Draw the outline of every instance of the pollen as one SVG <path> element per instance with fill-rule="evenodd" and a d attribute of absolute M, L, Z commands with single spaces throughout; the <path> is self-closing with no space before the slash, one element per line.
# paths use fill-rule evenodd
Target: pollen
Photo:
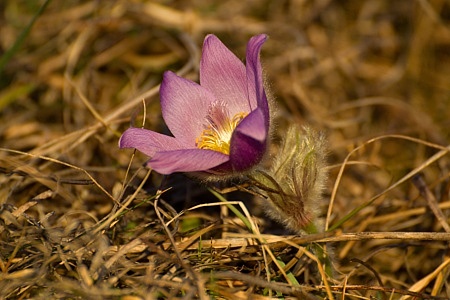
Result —
<path fill-rule="evenodd" d="M 196 147 L 202 149 L 217 151 L 229 155 L 230 151 L 230 140 L 235 129 L 238 125 L 245 117 L 248 113 L 241 112 L 236 114 L 232 117 L 230 117 L 226 106 L 222 103 L 215 103 L 210 107 L 206 121 L 205 128 L 196 140 Z"/>

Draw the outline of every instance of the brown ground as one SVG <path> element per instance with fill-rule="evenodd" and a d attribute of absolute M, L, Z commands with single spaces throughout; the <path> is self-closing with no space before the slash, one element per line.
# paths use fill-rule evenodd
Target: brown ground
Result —
<path fill-rule="evenodd" d="M 450 299 L 449 157 L 450 123 L 450 3 L 444 0 L 292 1 L 203 1 L 197 0 L 163 1 L 127 0 L 103 1 L 49 1 L 5 0 L 0 3 L 0 291 L 0 299 L 172 299 L 177 298 L 258 299 L 262 298 L 345 299 Z M 329 233 L 295 237 L 259 212 L 258 202 L 245 193 L 226 193 L 228 201 L 242 201 L 244 217 L 240 219 L 216 195 L 180 174 L 164 178 L 141 167 L 146 156 L 117 148 L 118 137 L 131 123 L 141 124 L 146 103 L 145 127 L 164 132 L 157 95 L 162 73 L 169 68 L 197 81 L 199 52 L 205 34 L 214 33 L 242 59 L 249 36 L 264 32 L 271 36 L 261 51 L 264 69 L 278 108 L 278 136 L 291 121 L 323 131 L 328 138 L 330 175 L 321 211 Z M 316 256 L 323 245 L 334 270 L 324 269 Z M 252 233 L 241 221 L 255 220 L 264 236 Z M 155 198 L 158 188 L 171 190 Z M 219 205 L 205 207 L 207 203 L 223 203 Z"/>

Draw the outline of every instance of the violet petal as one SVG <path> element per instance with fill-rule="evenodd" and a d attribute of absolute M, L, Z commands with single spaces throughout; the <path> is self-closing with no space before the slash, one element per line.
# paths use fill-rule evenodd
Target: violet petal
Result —
<path fill-rule="evenodd" d="M 208 35 L 204 41 L 202 53 L 202 58 L 200 64 L 200 85 L 213 92 L 217 100 L 227 103 L 231 116 L 241 112 L 251 112 L 251 106 L 248 101 L 247 78 L 245 66 L 215 35 Z"/>
<path fill-rule="evenodd" d="M 183 147 L 174 137 L 169 136 L 145 129 L 139 128 L 135 128 L 131 127 L 124 132 L 121 137 L 119 141 L 119 148 L 135 148 L 148 156 L 152 157 L 156 152 L 161 151 L 180 149 Z"/>
<path fill-rule="evenodd" d="M 230 160 L 233 170 L 238 171 L 243 171 L 252 167 L 260 162 L 266 150 L 266 141 L 268 134 L 267 128 L 265 126 L 265 117 L 262 109 L 257 108 L 239 123 L 232 136 L 230 144 Z"/>
<path fill-rule="evenodd" d="M 166 71 L 164 75 L 160 90 L 161 106 L 162 114 L 167 126 L 175 137 L 184 144 L 189 147 L 195 147 L 195 139 L 200 135 L 203 130 L 204 123 L 210 103 L 215 101 L 214 95 L 207 90 L 196 83 L 178 76 L 174 72 Z"/>
<path fill-rule="evenodd" d="M 260 59 L 260 54 L 261 48 L 268 36 L 264 34 L 260 34 L 251 38 L 248 43 L 247 47 L 246 58 L 246 72 L 248 80 L 249 97 L 253 97 L 253 95 L 256 95 L 257 106 L 262 109 L 266 120 L 265 125 L 268 129 L 269 125 L 269 110 L 267 98 L 264 89 L 262 70 Z"/>
<path fill-rule="evenodd" d="M 191 172 L 206 171 L 220 165 L 229 160 L 229 156 L 222 153 L 210 150 L 196 149 L 184 149 L 180 150 L 157 152 L 148 163 L 149 166 L 159 173 L 164 174 L 170 174 L 176 172 Z"/>

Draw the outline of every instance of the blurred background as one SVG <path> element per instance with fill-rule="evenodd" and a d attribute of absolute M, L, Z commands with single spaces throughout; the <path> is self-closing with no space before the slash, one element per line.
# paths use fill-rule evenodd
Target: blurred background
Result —
<path fill-rule="evenodd" d="M 194 81 L 198 80 L 198 65 L 203 39 L 207 33 L 214 33 L 239 57 L 244 59 L 247 40 L 254 35 L 265 32 L 270 38 L 263 47 L 262 60 L 268 89 L 277 105 L 275 143 L 289 123 L 305 124 L 325 133 L 329 144 L 329 180 L 322 209 L 330 226 L 402 178 L 412 170 L 419 168 L 428 188 L 448 218 L 449 208 L 449 156 L 432 157 L 449 144 L 450 109 L 450 2 L 443 0 L 390 1 L 386 0 L 335 0 L 163 1 L 127 0 L 101 1 L 49 1 L 4 0 L 0 4 L 0 204 L 4 213 L 0 223 L 3 242 L 0 267 L 5 274 L 29 266 L 31 260 L 16 265 L 7 258 L 13 254 L 23 258 L 29 254 L 15 251 L 17 245 L 24 245 L 25 228 L 35 221 L 47 228 L 54 228 L 54 240 L 76 235 L 81 228 L 89 228 L 116 209 L 132 153 L 116 148 L 121 133 L 132 124 L 145 124 L 146 128 L 167 133 L 160 114 L 158 87 L 164 70 L 172 70 Z M 383 240 L 334 244 L 336 260 L 342 274 L 350 274 L 354 284 L 381 282 L 386 286 L 406 289 L 436 268 L 448 253 L 445 244 L 415 242 L 395 247 Z M 443 231 L 442 227 L 426 207 L 427 203 L 413 184 L 407 181 L 379 197 L 339 228 L 345 232 L 378 231 Z M 153 220 L 149 211 L 153 206 L 145 205 L 130 212 L 106 233 L 111 245 L 125 244 L 146 230 Z M 183 188 L 179 201 L 196 197 L 196 186 L 184 177 L 172 177 L 169 186 Z M 147 158 L 137 152 L 127 173 L 136 176 L 131 186 L 136 188 L 146 171 L 137 171 Z M 363 260 L 381 274 L 378 278 L 367 269 L 355 271 L 355 264 L 347 262 L 353 257 Z M 153 195 L 162 180 L 159 175 L 152 175 L 143 198 Z M 25 278 L 19 277 L 22 283 L 3 283 L 8 295 L 16 295 Z M 54 283 L 54 277 L 27 275 L 30 286 L 44 279 Z M 18 223 L 9 228 L 12 221 L 4 216 L 10 212 Z M 347 155 L 348 160 L 341 178 L 338 174 Z M 201 202 L 214 201 L 214 197 L 202 195 Z M 21 207 L 31 219 L 14 212 Z M 67 265 L 61 276 L 70 276 Z M 38 241 L 41 234 L 31 230 Z"/>

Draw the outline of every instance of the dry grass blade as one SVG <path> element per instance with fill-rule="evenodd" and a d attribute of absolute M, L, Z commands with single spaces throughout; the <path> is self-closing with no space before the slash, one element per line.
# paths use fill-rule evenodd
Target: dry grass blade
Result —
<path fill-rule="evenodd" d="M 430 283 L 431 282 L 436 279 L 436 278 L 450 263 L 450 258 L 448 258 L 440 265 L 430 274 L 420 280 L 410 287 L 409 291 L 414 292 L 420 292 L 424 290 Z M 402 300 L 411 299 L 410 295 L 402 298 Z"/>
<path fill-rule="evenodd" d="M 433 212 L 435 216 L 443 228 L 447 233 L 450 233 L 450 226 L 446 220 L 446 218 L 442 211 L 439 207 L 439 205 L 435 197 L 434 196 L 427 187 L 425 182 L 422 176 L 419 174 L 413 178 L 413 181 L 422 196 L 426 199 L 428 204 L 430 208 Z"/>

